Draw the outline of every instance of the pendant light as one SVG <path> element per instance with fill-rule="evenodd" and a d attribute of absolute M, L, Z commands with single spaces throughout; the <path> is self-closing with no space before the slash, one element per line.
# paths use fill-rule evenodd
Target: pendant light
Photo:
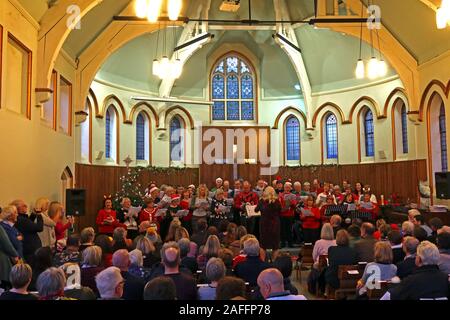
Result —
<path fill-rule="evenodd" d="M 147 18 L 150 23 L 156 23 L 160 14 L 162 2 L 162 0 L 149 0 L 149 1 L 147 9 Z"/>
<path fill-rule="evenodd" d="M 363 23 L 361 22 L 360 30 L 360 34 L 359 53 L 359 57 L 355 71 L 355 75 L 357 79 L 363 79 L 365 76 L 365 67 L 364 62 L 362 59 L 362 45 L 363 27 Z M 363 12 L 364 6 L 362 3 L 361 13 L 361 17 L 363 17 Z"/>
<path fill-rule="evenodd" d="M 175 21 L 178 20 L 182 7 L 182 0 L 168 0 L 168 12 L 169 18 L 171 21 Z"/>
<path fill-rule="evenodd" d="M 135 8 L 136 16 L 140 18 L 145 18 L 147 15 L 147 9 L 148 1 L 146 0 L 136 0 L 135 3 Z"/>
<path fill-rule="evenodd" d="M 384 77 L 386 76 L 388 72 L 388 68 L 387 64 L 384 60 L 382 56 L 381 46 L 380 41 L 379 32 L 377 28 L 376 32 L 378 43 L 379 56 L 378 67 L 378 76 L 380 77 Z"/>
<path fill-rule="evenodd" d="M 450 26 L 450 0 L 442 0 L 441 5 L 437 10 L 436 13 L 436 20 L 437 28 L 440 29 L 445 29 L 449 24 Z"/>

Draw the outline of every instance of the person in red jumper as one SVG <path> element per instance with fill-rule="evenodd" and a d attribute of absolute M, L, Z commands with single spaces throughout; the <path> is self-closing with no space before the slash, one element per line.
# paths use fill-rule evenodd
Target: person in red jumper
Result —
<path fill-rule="evenodd" d="M 116 217 L 116 211 L 112 209 L 112 201 L 110 197 L 105 197 L 104 202 L 104 208 L 99 211 L 96 220 L 96 225 L 97 223 L 99 233 L 102 234 L 112 235 L 115 228 L 121 225 Z"/>
<path fill-rule="evenodd" d="M 151 223 L 156 222 L 156 213 L 157 209 L 154 204 L 154 199 L 151 197 L 146 197 L 144 200 L 144 207 L 141 211 L 139 215 L 139 222 L 140 224 L 144 222 L 144 221 L 148 221 Z"/>
<path fill-rule="evenodd" d="M 243 184 L 243 188 L 241 192 L 234 197 L 234 206 L 236 210 L 240 213 L 240 221 L 234 221 L 239 225 L 244 225 L 250 233 L 258 237 L 259 235 L 259 217 L 255 217 L 247 218 L 246 205 L 256 206 L 258 204 L 259 200 L 258 194 L 252 191 L 250 182 L 244 180 Z"/>
<path fill-rule="evenodd" d="M 192 200 L 191 196 L 191 192 L 187 189 L 185 190 L 184 190 L 181 197 L 180 206 L 182 210 L 189 210 L 189 214 L 186 216 L 182 218 L 181 223 L 182 221 L 182 226 L 188 230 L 189 234 L 192 234 L 192 225 L 191 223 L 193 215 L 193 210 L 190 209 L 191 200 Z"/>
<path fill-rule="evenodd" d="M 283 188 L 283 192 L 279 194 L 279 200 L 281 204 L 280 222 L 281 238 L 281 247 L 292 247 L 293 240 L 292 233 L 292 226 L 294 218 L 297 201 L 295 196 L 292 192 L 292 185 L 290 182 L 286 182 Z"/>
<path fill-rule="evenodd" d="M 303 223 L 302 225 L 303 229 L 305 243 L 310 243 L 314 244 L 318 240 L 320 235 L 321 219 L 320 210 L 314 205 L 314 201 L 313 197 L 309 196 L 306 201 L 306 205 L 301 211 L 300 218 Z"/>

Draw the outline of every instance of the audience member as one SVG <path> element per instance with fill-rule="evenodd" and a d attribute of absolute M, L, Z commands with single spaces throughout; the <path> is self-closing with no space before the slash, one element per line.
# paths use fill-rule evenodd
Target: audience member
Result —
<path fill-rule="evenodd" d="M 71 300 L 64 296 L 64 291 L 66 280 L 64 272 L 60 268 L 51 267 L 40 274 L 37 280 L 36 284 L 39 295 L 39 300 Z"/>
<path fill-rule="evenodd" d="M 177 293 L 175 284 L 172 279 L 167 277 L 161 276 L 162 277 L 157 277 L 147 283 L 144 289 L 144 300 L 167 301 L 172 301 L 177 299 Z"/>
<path fill-rule="evenodd" d="M 82 254 L 81 271 L 81 285 L 91 288 L 95 293 L 98 293 L 95 280 L 96 275 L 104 269 L 101 265 L 102 257 L 102 250 L 99 246 L 90 246 L 85 249 Z"/>
<path fill-rule="evenodd" d="M 250 238 L 244 242 L 243 250 L 246 257 L 245 261 L 238 263 L 235 268 L 235 272 L 236 276 L 242 279 L 246 282 L 248 282 L 251 287 L 256 287 L 258 275 L 265 269 L 269 268 L 271 266 L 260 259 L 260 250 L 259 241 L 255 238 Z"/>
<path fill-rule="evenodd" d="M 332 246 L 336 246 L 336 241 L 334 235 L 333 229 L 330 223 L 325 223 L 322 228 L 321 233 L 321 239 L 317 241 L 314 245 L 312 256 L 313 256 L 314 264 L 316 268 L 317 268 L 319 261 L 319 257 L 322 255 L 327 255 L 328 253 L 328 249 Z"/>
<path fill-rule="evenodd" d="M 121 274 L 125 282 L 124 287 L 123 296 L 122 296 L 124 300 L 143 300 L 143 292 L 145 285 L 145 283 L 143 279 L 135 276 L 129 272 L 130 261 L 129 252 L 125 249 L 121 249 L 114 252 L 113 257 L 113 266 L 114 266 L 121 270 Z"/>
<path fill-rule="evenodd" d="M 405 255 L 404 260 L 397 263 L 397 276 L 401 279 L 403 279 L 411 274 L 415 271 L 416 267 L 415 261 L 416 259 L 416 252 L 419 242 L 416 238 L 410 236 L 406 236 L 403 240 L 402 248 Z"/>
<path fill-rule="evenodd" d="M 216 258 L 212 257 L 209 260 L 206 266 L 206 277 L 208 281 L 208 284 L 199 288 L 198 291 L 199 300 L 215 300 L 216 296 L 216 290 L 218 282 L 221 279 L 226 276 L 226 270 L 225 266 L 223 262 L 220 258 Z"/>
<path fill-rule="evenodd" d="M 28 286 L 30 285 L 32 277 L 32 270 L 29 264 L 18 264 L 13 266 L 10 273 L 10 282 L 12 286 L 12 289 L 8 291 L 3 293 L 0 297 L 0 301 L 3 300 L 37 300 L 38 298 L 32 294 L 28 293 Z"/>
<path fill-rule="evenodd" d="M 218 282 L 216 290 L 216 300 L 246 300 L 246 287 L 245 283 L 242 279 L 228 276 L 223 278 Z"/>
<path fill-rule="evenodd" d="M 439 264 L 438 264 L 440 271 L 450 275 L 450 233 L 445 232 L 441 232 L 437 237 L 437 245 L 439 249 L 440 255 Z"/>
<path fill-rule="evenodd" d="M 303 295 L 293 295 L 289 290 L 285 290 L 283 276 L 279 270 L 274 268 L 270 268 L 265 270 L 260 273 L 257 279 L 257 283 L 261 294 L 265 300 L 307 300 Z"/>
<path fill-rule="evenodd" d="M 123 297 L 125 281 L 122 276 L 120 269 L 116 267 L 109 267 L 97 274 L 95 278 L 96 286 L 98 290 L 100 296 L 100 300 L 119 300 Z"/>
<path fill-rule="evenodd" d="M 361 227 L 361 240 L 357 241 L 354 245 L 355 251 L 356 249 L 357 257 L 359 262 L 365 262 L 369 263 L 374 261 L 374 248 L 376 241 L 373 236 L 375 230 L 374 226 L 370 223 L 364 223 Z"/>
<path fill-rule="evenodd" d="M 393 230 L 388 233 L 387 237 L 391 245 L 391 246 L 393 253 L 393 262 L 394 264 L 398 264 L 400 262 L 405 258 L 405 254 L 402 247 L 402 237 L 400 231 L 396 230 Z"/>
<path fill-rule="evenodd" d="M 61 252 L 57 252 L 54 257 L 53 260 L 54 265 L 57 267 L 61 266 L 66 263 L 71 262 L 79 264 L 81 261 L 81 254 L 79 250 L 80 244 L 80 239 L 79 235 L 75 234 L 71 234 L 68 238 L 66 242 L 66 248 Z"/>
<path fill-rule="evenodd" d="M 285 290 L 289 291 L 291 294 L 296 295 L 298 294 L 298 290 L 291 282 L 292 269 L 293 269 L 292 259 L 291 255 L 287 252 L 281 251 L 276 256 L 273 262 L 273 267 L 277 269 L 282 273 L 283 277 L 284 286 Z"/>
<path fill-rule="evenodd" d="M 94 245 L 95 236 L 95 232 L 93 228 L 92 227 L 88 227 L 83 229 L 80 234 L 80 244 L 81 242 L 79 249 L 80 253 L 82 253 L 84 249 L 90 246 Z"/>
<path fill-rule="evenodd" d="M 435 244 L 436 244 L 437 232 L 440 228 L 441 229 L 444 225 L 441 219 L 437 217 L 434 217 L 429 220 L 429 224 L 431 228 L 432 232 L 430 236 L 428 238 L 429 241 Z"/>
<path fill-rule="evenodd" d="M 195 274 L 199 268 L 197 262 L 196 258 L 192 257 L 189 257 L 188 255 L 190 248 L 190 243 L 189 239 L 183 238 L 178 241 L 178 245 L 180 249 L 180 256 L 181 260 L 180 265 L 190 270 L 192 274 Z"/>

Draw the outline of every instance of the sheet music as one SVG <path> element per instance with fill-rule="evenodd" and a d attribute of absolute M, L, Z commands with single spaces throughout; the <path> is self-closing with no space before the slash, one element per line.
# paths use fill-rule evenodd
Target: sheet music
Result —
<path fill-rule="evenodd" d="M 310 211 L 312 210 L 301 208 L 301 214 L 305 216 L 314 216 L 314 214 Z"/>
<path fill-rule="evenodd" d="M 295 194 L 289 193 L 290 194 L 285 194 L 283 198 L 284 198 L 285 202 L 286 201 L 292 202 L 295 201 L 297 197 L 296 196 Z"/>
<path fill-rule="evenodd" d="M 169 209 L 160 209 L 156 211 L 155 215 L 156 217 L 160 217 L 165 216 L 168 210 Z"/>
<path fill-rule="evenodd" d="M 354 204 L 347 204 L 347 211 L 356 211 L 356 204 L 352 203 Z"/>
<path fill-rule="evenodd" d="M 219 205 L 218 208 L 219 211 L 223 213 L 229 213 L 230 211 L 230 207 L 222 205 Z"/>
<path fill-rule="evenodd" d="M 234 199 L 230 198 L 226 199 L 225 199 L 227 203 L 227 206 L 233 206 L 234 202 Z"/>
<path fill-rule="evenodd" d="M 210 191 L 208 195 L 209 198 L 214 198 L 216 193 L 217 192 L 212 192 Z"/>
<path fill-rule="evenodd" d="M 189 214 L 189 210 L 179 210 L 178 212 L 177 210 L 176 216 L 179 217 L 184 217 L 188 215 Z"/>
<path fill-rule="evenodd" d="M 374 209 L 374 205 L 370 202 L 362 202 L 360 203 L 361 207 L 362 208 L 367 210 L 371 210 Z"/>
<path fill-rule="evenodd" d="M 210 205 L 211 204 L 207 201 L 209 200 L 203 199 L 198 199 L 197 202 L 197 206 L 198 204 L 199 208 L 206 210 L 209 209 Z"/>
<path fill-rule="evenodd" d="M 247 205 L 246 208 L 247 215 L 248 217 L 261 216 L 261 213 L 260 212 L 256 212 L 255 210 L 257 206 L 255 205 L 251 206 L 253 205 Z"/>
<path fill-rule="evenodd" d="M 128 209 L 128 213 L 125 215 L 128 217 L 138 216 L 138 214 L 142 211 L 142 207 L 133 207 L 133 206 Z"/>

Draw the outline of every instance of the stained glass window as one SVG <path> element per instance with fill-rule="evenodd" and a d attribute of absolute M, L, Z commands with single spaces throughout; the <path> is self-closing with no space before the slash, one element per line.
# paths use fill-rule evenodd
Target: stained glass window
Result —
<path fill-rule="evenodd" d="M 446 133 L 446 121 L 445 108 L 443 103 L 440 108 L 439 121 L 440 142 L 441 152 L 441 158 L 442 172 L 447 172 L 448 170 L 447 148 Z"/>
<path fill-rule="evenodd" d="M 183 158 L 183 151 L 182 128 L 180 119 L 176 116 L 171 119 L 170 124 L 170 160 L 173 161 L 181 161 Z"/>
<path fill-rule="evenodd" d="M 373 114 L 371 110 L 367 110 L 364 117 L 364 127 L 365 145 L 366 157 L 374 157 L 374 131 Z"/>
<path fill-rule="evenodd" d="M 337 124 L 337 120 L 335 115 L 331 113 L 327 116 L 325 123 L 326 148 L 327 152 L 327 159 L 337 159 L 338 157 L 338 145 Z"/>
<path fill-rule="evenodd" d="M 140 114 L 137 116 L 136 127 L 136 159 L 139 160 L 146 160 L 145 157 L 145 120 L 144 115 Z"/>
<path fill-rule="evenodd" d="M 287 120 L 285 129 L 286 131 L 285 135 L 286 137 L 285 141 L 287 154 L 286 157 L 288 161 L 300 161 L 300 125 L 299 121 L 296 117 L 292 116 Z"/>
<path fill-rule="evenodd" d="M 109 109 L 106 113 L 105 122 L 105 130 L 106 128 L 105 137 L 105 156 L 107 159 L 111 158 L 111 137 L 112 133 L 111 122 L 111 114 Z"/>
<path fill-rule="evenodd" d="M 406 154 L 409 152 L 408 141 L 408 136 L 407 119 L 407 115 L 406 106 L 403 104 L 401 111 L 401 115 L 402 133 L 402 139 L 403 153 Z"/>
<path fill-rule="evenodd" d="M 211 95 L 214 103 L 212 106 L 212 120 L 249 121 L 255 120 L 255 82 L 254 73 L 248 62 L 246 62 L 241 58 L 231 53 L 218 62 L 214 67 L 211 82 Z"/>

